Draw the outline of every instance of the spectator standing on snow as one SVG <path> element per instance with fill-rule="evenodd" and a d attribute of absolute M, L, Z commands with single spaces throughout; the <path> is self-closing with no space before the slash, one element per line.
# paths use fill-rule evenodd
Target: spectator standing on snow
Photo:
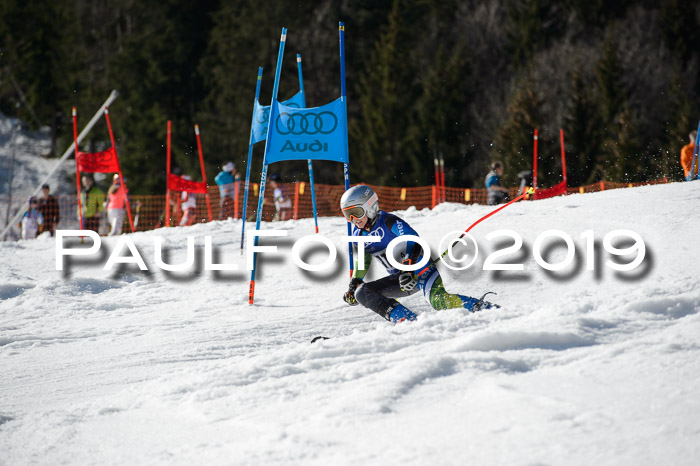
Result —
<path fill-rule="evenodd" d="M 83 174 L 82 179 L 83 189 L 81 193 L 81 198 L 83 222 L 83 228 L 87 230 L 91 230 L 99 234 L 100 224 L 100 216 L 104 208 L 105 193 L 96 185 L 92 174 Z"/>
<path fill-rule="evenodd" d="M 221 219 L 232 218 L 235 216 L 235 206 L 234 197 L 238 190 L 238 184 L 240 180 L 240 176 L 233 162 L 230 161 L 223 165 L 222 170 L 215 178 L 215 182 L 219 186 L 220 196 L 220 209 L 219 216 Z"/>
<path fill-rule="evenodd" d="M 680 160 L 682 168 L 683 168 L 686 181 L 689 181 L 694 178 L 698 177 L 699 164 L 696 160 L 694 172 L 691 176 L 695 146 L 697 135 L 697 131 L 693 130 L 689 135 L 689 144 L 685 145 L 681 150 L 681 156 Z"/>
<path fill-rule="evenodd" d="M 128 201 L 128 191 L 123 184 L 119 174 L 114 174 L 112 184 L 108 190 L 107 209 L 108 218 L 110 225 L 110 230 L 108 236 L 113 236 L 121 234 L 126 211 L 126 204 Z"/>
<path fill-rule="evenodd" d="M 43 215 L 37 210 L 38 203 L 37 199 L 32 196 L 27 203 L 29 203 L 27 211 L 23 215 L 20 220 L 21 235 L 21 239 L 32 239 L 36 238 L 39 227 L 43 224 Z"/>
<path fill-rule="evenodd" d="M 485 185 L 488 191 L 488 205 L 497 205 L 506 202 L 510 200 L 508 189 L 502 186 L 500 181 L 503 174 L 503 166 L 501 162 L 494 162 L 491 166 L 491 170 L 487 175 L 485 179 Z"/>
<path fill-rule="evenodd" d="M 38 233 L 40 234 L 46 231 L 50 232 L 51 236 L 54 236 L 56 228 L 60 220 L 60 212 L 57 200 L 50 193 L 50 187 L 47 183 L 42 186 L 42 195 L 39 197 L 37 210 L 43 215 L 43 224 L 40 225 Z"/>
<path fill-rule="evenodd" d="M 273 197 L 276 210 L 276 214 L 274 220 L 283 221 L 291 218 L 292 204 L 291 198 L 284 193 L 284 189 L 281 184 L 281 178 L 279 174 L 272 174 L 269 178 L 270 186 L 273 191 Z"/>
<path fill-rule="evenodd" d="M 180 222 L 180 226 L 188 226 L 193 224 L 195 219 L 196 207 L 196 199 L 194 194 L 186 191 L 181 192 L 181 206 L 183 214 Z M 184 175 L 183 179 L 191 181 L 192 178 L 188 175 Z"/>

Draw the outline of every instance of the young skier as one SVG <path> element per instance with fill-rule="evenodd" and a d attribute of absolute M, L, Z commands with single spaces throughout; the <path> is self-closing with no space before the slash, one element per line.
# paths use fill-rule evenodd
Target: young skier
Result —
<path fill-rule="evenodd" d="M 43 224 L 43 217 L 37 208 L 38 202 L 36 198 L 32 196 L 29 200 L 29 206 L 26 212 L 22 216 L 19 225 L 21 229 L 21 239 L 32 239 L 36 238 L 39 227 Z"/>
<path fill-rule="evenodd" d="M 417 316 L 395 299 L 405 297 L 420 291 L 435 310 L 439 310 L 462 307 L 474 312 L 496 306 L 482 299 L 447 293 L 435 264 L 426 266 L 414 272 L 401 271 L 393 267 L 386 258 L 386 250 L 389 243 L 398 236 L 407 235 L 420 236 L 405 221 L 395 215 L 378 210 L 378 195 L 367 185 L 359 185 L 349 189 L 343 194 L 340 203 L 343 214 L 347 220 L 353 224 L 352 236 L 375 236 L 382 240 L 375 243 L 365 243 L 365 258 L 363 271 L 358 268 L 358 255 L 355 253 L 355 266 L 348 290 L 342 298 L 350 305 L 361 304 L 388 320 L 395 322 L 406 320 L 415 320 Z M 400 257 L 395 257 L 397 262 L 409 265 L 418 263 L 423 255 L 423 249 L 417 242 L 405 241 L 393 250 Z M 373 258 L 377 259 L 386 269 L 389 275 L 371 282 L 364 282 L 363 279 Z"/>

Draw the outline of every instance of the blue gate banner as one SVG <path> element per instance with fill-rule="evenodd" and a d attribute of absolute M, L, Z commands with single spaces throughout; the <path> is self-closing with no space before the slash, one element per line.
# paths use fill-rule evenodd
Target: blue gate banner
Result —
<path fill-rule="evenodd" d="M 259 100 L 255 100 L 254 117 L 252 129 L 252 143 L 254 144 L 266 140 L 268 129 L 270 106 L 264 106 L 260 105 Z M 283 103 L 284 105 L 295 108 L 302 108 L 304 105 L 304 96 L 302 91 L 300 91 Z"/>
<path fill-rule="evenodd" d="M 267 144 L 265 163 L 269 164 L 284 160 L 326 160 L 349 163 L 347 146 L 346 100 L 342 97 L 321 107 L 309 108 L 295 108 L 279 103 L 273 103 L 274 107 L 271 112 L 271 121 L 274 122 L 270 130 L 270 139 Z"/>

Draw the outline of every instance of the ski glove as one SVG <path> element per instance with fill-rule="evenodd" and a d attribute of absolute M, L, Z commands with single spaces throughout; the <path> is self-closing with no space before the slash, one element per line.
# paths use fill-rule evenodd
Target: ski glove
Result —
<path fill-rule="evenodd" d="M 400 273 L 399 278 L 399 282 L 401 290 L 405 292 L 409 292 L 413 290 L 417 284 L 417 280 L 413 273 L 409 271 L 405 271 Z"/>
<path fill-rule="evenodd" d="M 347 303 L 352 306 L 359 304 L 355 297 L 355 291 L 359 285 L 364 282 L 358 278 L 352 278 L 349 285 L 348 291 L 345 292 L 343 296 L 343 300 Z"/>

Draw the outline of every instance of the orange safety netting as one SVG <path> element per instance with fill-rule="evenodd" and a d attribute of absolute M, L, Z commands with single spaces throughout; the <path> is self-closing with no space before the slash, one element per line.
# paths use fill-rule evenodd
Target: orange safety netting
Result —
<path fill-rule="evenodd" d="M 370 185 L 378 194 L 380 201 L 380 209 L 388 211 L 404 210 L 413 207 L 419 210 L 433 207 L 439 203 L 437 189 L 433 186 L 403 188 Z M 149 230 L 165 226 L 165 201 L 163 195 L 157 196 L 130 196 L 131 204 L 137 231 Z M 292 207 L 286 218 L 300 219 L 313 217 L 312 198 L 308 182 L 280 183 L 284 196 L 292 200 Z M 345 190 L 343 185 L 333 185 L 315 184 L 318 217 L 331 216 L 342 216 L 339 207 L 340 198 Z M 466 204 L 487 204 L 487 189 L 445 187 L 446 202 Z M 567 188 L 566 194 L 584 193 L 669 182 L 665 177 L 654 181 L 637 183 L 599 182 L 584 186 Z M 58 199 L 62 214 L 59 229 L 67 229 L 78 228 L 78 220 L 73 216 L 77 209 L 76 195 L 60 195 Z M 255 222 L 258 201 L 259 185 L 251 182 L 247 209 L 248 221 Z M 271 190 L 266 190 L 262 221 L 273 221 L 276 211 Z M 195 194 L 197 201 L 195 224 L 209 221 L 204 194 Z M 209 190 L 214 220 L 223 220 L 221 215 L 219 191 L 214 185 Z M 242 183 L 239 183 L 239 200 L 233 208 L 235 218 L 240 218 L 242 211 L 243 192 Z M 183 213 L 171 207 L 171 225 L 177 225 Z M 106 234 L 109 228 L 106 217 L 102 222 L 100 233 Z M 510 188 L 511 200 L 519 195 L 518 188 Z"/>

